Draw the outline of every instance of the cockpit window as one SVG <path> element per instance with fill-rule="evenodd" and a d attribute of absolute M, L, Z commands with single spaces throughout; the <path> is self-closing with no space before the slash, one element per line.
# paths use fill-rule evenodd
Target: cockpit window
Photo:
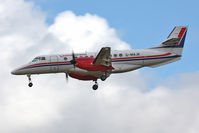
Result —
<path fill-rule="evenodd" d="M 41 57 L 40 56 L 41 60 L 45 60 L 45 57 Z"/>
<path fill-rule="evenodd" d="M 33 59 L 32 62 L 35 62 L 39 60 L 39 58 L 37 57 Z"/>
<path fill-rule="evenodd" d="M 46 58 L 44 57 L 37 57 L 33 59 L 32 62 L 36 62 L 40 60 L 46 60 Z"/>

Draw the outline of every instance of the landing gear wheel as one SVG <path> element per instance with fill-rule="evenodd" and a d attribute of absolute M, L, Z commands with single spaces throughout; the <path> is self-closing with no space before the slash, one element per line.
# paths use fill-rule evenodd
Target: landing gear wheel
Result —
<path fill-rule="evenodd" d="M 94 84 L 92 88 L 94 89 L 92 90 L 97 90 L 98 89 L 98 85 L 96 84 L 95 85 Z"/>
<path fill-rule="evenodd" d="M 27 75 L 29 82 L 28 86 L 31 87 L 33 86 L 33 84 L 31 80 L 31 75 L 29 74 Z"/>
<path fill-rule="evenodd" d="M 107 77 L 105 76 L 107 75 L 103 75 L 99 78 L 103 81 L 105 81 Z"/>
<path fill-rule="evenodd" d="M 33 83 L 29 83 L 28 86 L 31 87 L 33 86 Z"/>

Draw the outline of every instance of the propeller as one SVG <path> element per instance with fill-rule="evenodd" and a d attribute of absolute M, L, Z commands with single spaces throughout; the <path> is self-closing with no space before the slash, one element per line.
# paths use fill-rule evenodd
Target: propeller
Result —
<path fill-rule="evenodd" d="M 72 61 L 71 59 L 70 63 L 73 64 L 73 65 L 75 69 L 76 62 L 75 58 L 76 58 L 73 50 L 72 52 Z"/>
<path fill-rule="evenodd" d="M 75 58 L 76 58 L 73 50 L 72 52 L 72 57 L 71 64 L 75 65 L 74 66 L 75 69 L 76 62 Z"/>
<path fill-rule="evenodd" d="M 67 84 L 68 82 L 68 73 L 65 73 L 66 79 Z"/>

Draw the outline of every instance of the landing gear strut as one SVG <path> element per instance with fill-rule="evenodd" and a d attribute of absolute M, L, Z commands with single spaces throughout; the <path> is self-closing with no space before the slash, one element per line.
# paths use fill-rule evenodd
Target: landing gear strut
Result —
<path fill-rule="evenodd" d="M 106 77 L 110 77 L 109 76 L 108 72 L 104 72 L 103 76 L 102 74 L 100 78 L 103 82 L 104 81 L 108 78 Z"/>
<path fill-rule="evenodd" d="M 98 88 L 98 84 L 96 80 L 95 83 L 92 88 L 94 89 L 92 90 L 97 90 Z"/>
<path fill-rule="evenodd" d="M 28 86 L 31 87 L 33 86 L 33 84 L 31 80 L 31 75 L 27 75 L 29 82 Z"/>

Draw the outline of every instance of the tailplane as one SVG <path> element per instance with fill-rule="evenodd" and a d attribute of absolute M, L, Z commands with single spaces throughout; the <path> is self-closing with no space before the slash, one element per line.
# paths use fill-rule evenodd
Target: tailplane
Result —
<path fill-rule="evenodd" d="M 185 26 L 178 26 L 174 27 L 174 28 L 165 41 L 160 44 L 160 45 L 156 47 L 152 47 L 161 51 L 162 51 L 174 53 L 178 55 L 182 55 L 182 51 L 184 46 L 185 39 L 187 31 L 187 28 L 189 27 Z"/>

